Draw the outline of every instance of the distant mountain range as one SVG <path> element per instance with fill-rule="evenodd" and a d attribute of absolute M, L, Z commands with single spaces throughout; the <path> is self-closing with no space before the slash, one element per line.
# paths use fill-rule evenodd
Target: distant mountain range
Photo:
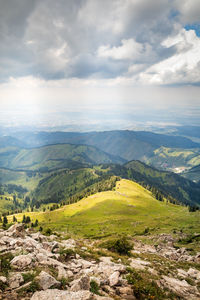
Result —
<path fill-rule="evenodd" d="M 48 171 L 54 169 L 65 168 L 71 165 L 74 167 L 78 166 L 81 167 L 93 164 L 112 163 L 123 163 L 126 161 L 121 158 L 104 152 L 95 147 L 91 146 L 83 145 L 61 144 L 57 144 L 55 145 L 51 145 L 43 146 L 35 148 L 28 148 L 26 149 L 14 147 L 12 146 L 0 149 L 0 167 L 5 167 L 10 169 L 19 170 L 31 170 Z"/>
<path fill-rule="evenodd" d="M 194 148 L 199 148 L 200 144 L 194 142 L 187 138 L 179 136 L 173 136 L 143 131 L 137 131 L 120 130 L 116 131 L 112 131 L 96 132 L 84 133 L 62 132 L 48 132 L 28 133 L 26 132 L 16 133 L 15 137 L 4 137 L 0 138 L 0 144 L 6 141 L 8 146 L 17 146 L 30 148 L 33 147 L 37 147 L 47 145 L 64 143 L 89 145 L 94 146 L 110 154 L 118 156 L 128 161 L 134 159 L 141 159 L 148 155 L 152 154 L 154 150 L 162 146 L 166 147 L 181 148 L 185 149 Z"/>
<path fill-rule="evenodd" d="M 4 203 L 7 196 L 11 197 L 9 207 L 13 207 L 12 202 L 13 193 L 18 195 L 18 202 L 23 208 L 25 195 L 29 195 L 34 203 L 38 207 L 43 203 L 57 203 L 71 198 L 76 201 L 95 192 L 105 190 L 114 184 L 111 178 L 119 177 L 129 179 L 137 182 L 146 188 L 151 190 L 158 199 L 167 198 L 170 202 L 191 205 L 200 205 L 200 186 L 198 182 L 200 177 L 199 166 L 184 173 L 185 178 L 171 172 L 160 170 L 143 162 L 145 162 L 162 168 L 165 163 L 171 168 L 178 165 L 189 166 L 197 165 L 200 158 L 199 145 L 184 137 L 178 137 L 146 132 L 122 131 L 109 131 L 105 132 L 77 133 L 54 132 L 20 133 L 13 137 L 0 137 L 0 188 L 3 195 Z M 194 179 L 197 183 L 193 182 L 187 179 Z"/>

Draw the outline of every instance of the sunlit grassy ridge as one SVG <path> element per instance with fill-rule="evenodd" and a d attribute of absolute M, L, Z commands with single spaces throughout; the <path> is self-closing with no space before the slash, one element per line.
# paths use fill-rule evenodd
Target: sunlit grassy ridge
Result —
<path fill-rule="evenodd" d="M 122 179 L 117 183 L 115 191 L 111 191 L 98 193 L 83 199 L 77 203 L 66 206 L 54 211 L 25 213 L 30 216 L 32 221 L 38 219 L 39 225 L 45 229 L 49 228 L 60 231 L 64 231 L 87 237 L 99 237 L 109 235 L 113 235 L 121 233 L 132 234 L 143 234 L 145 229 L 149 228 L 151 233 L 172 232 L 174 229 L 183 231 L 188 233 L 198 231 L 200 227 L 200 212 L 189 213 L 187 207 L 178 206 L 156 200 L 151 193 L 138 184 L 131 181 Z M 23 213 L 16 215 L 18 221 L 22 221 Z M 8 216 L 9 220 L 12 220 L 12 216 Z"/>

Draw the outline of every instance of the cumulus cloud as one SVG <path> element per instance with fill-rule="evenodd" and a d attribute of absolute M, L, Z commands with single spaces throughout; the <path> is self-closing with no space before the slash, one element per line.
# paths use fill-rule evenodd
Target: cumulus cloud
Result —
<path fill-rule="evenodd" d="M 154 65 L 149 68 L 143 73 L 141 73 L 139 79 L 143 82 L 147 83 L 164 84 L 174 84 L 179 83 L 183 84 L 192 83 L 196 84 L 199 83 L 200 75 L 200 39 L 198 38 L 193 30 L 187 31 L 183 29 L 178 35 L 171 38 L 167 38 L 162 44 L 166 47 L 175 47 L 177 51 L 174 55 Z"/>
<path fill-rule="evenodd" d="M 111 58 L 116 60 L 120 60 L 125 59 L 134 60 L 141 56 L 143 51 L 143 46 L 141 43 L 137 43 L 134 39 L 129 39 L 127 40 L 123 39 L 122 41 L 122 45 L 118 47 L 112 47 L 111 49 L 110 45 L 102 46 L 100 46 L 97 52 L 98 54 L 98 56 L 103 57 Z"/>
<path fill-rule="evenodd" d="M 69 78 L 110 78 L 124 80 L 132 80 L 134 84 L 146 82 L 151 84 L 186 83 L 198 83 L 199 53 L 199 39 L 193 31 L 186 31 L 182 28 L 187 24 L 199 21 L 199 6 L 197 0 L 178 0 L 174 1 L 168 0 L 157 1 L 153 0 L 66 0 L 35 0 L 31 1 L 21 0 L 0 0 L 0 80 L 4 81 L 11 77 L 30 76 L 44 78 L 45 80 Z"/>

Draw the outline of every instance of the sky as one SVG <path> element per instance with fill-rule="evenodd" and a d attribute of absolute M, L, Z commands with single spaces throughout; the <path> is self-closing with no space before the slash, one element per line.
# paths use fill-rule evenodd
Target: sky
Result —
<path fill-rule="evenodd" d="M 0 0 L 0 126 L 16 128 L 20 127 L 45 129 L 52 128 L 70 130 L 96 130 L 133 128 L 144 126 L 162 126 L 187 124 L 194 125 L 200 125 L 200 9 L 199 0 L 56 0 Z"/>

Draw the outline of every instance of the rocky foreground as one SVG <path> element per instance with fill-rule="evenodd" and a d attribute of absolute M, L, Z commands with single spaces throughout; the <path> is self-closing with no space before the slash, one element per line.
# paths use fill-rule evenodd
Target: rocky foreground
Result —
<path fill-rule="evenodd" d="M 47 300 L 76 300 L 147 299 L 200 299 L 200 253 L 190 255 L 186 249 L 182 248 L 177 249 L 173 246 L 174 241 L 172 237 L 164 234 L 157 237 L 159 243 L 156 247 L 151 245 L 146 245 L 139 241 L 134 240 L 134 246 L 130 256 L 120 256 L 98 247 L 98 242 L 91 242 L 87 240 L 76 240 L 67 238 L 63 236 L 53 235 L 47 237 L 39 232 L 35 233 L 29 229 L 25 231 L 22 224 L 15 224 L 5 231 L 0 231 L 0 299 L 7 299 L 12 300 L 16 299 Z"/>

